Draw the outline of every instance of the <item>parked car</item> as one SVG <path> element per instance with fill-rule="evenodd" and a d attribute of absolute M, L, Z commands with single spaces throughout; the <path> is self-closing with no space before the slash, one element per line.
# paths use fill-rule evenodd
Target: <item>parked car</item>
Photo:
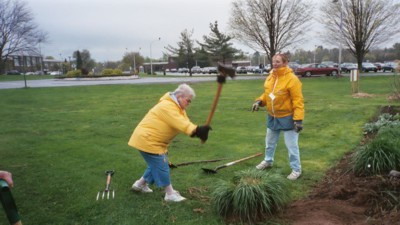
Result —
<path fill-rule="evenodd" d="M 35 73 L 33 72 L 26 72 L 25 75 L 35 75 Z"/>
<path fill-rule="evenodd" d="M 374 64 L 370 63 L 362 63 L 362 72 L 371 72 L 369 71 L 377 72 L 378 70 L 377 68 Z"/>
<path fill-rule="evenodd" d="M 180 73 L 188 73 L 189 71 L 189 69 L 187 68 L 179 68 L 178 71 Z"/>
<path fill-rule="evenodd" d="M 289 61 L 288 66 L 294 71 L 298 68 L 302 66 L 298 63 L 296 62 L 290 62 Z"/>
<path fill-rule="evenodd" d="M 202 71 L 203 74 L 211 74 L 213 73 L 218 74 L 217 67 L 204 67 Z"/>
<path fill-rule="evenodd" d="M 198 66 L 194 66 L 193 68 L 192 66 L 192 70 L 191 68 L 192 73 L 197 73 L 195 74 L 202 73 L 202 69 Z"/>
<path fill-rule="evenodd" d="M 59 71 L 53 71 L 48 74 L 52 75 L 61 75 L 63 74 Z"/>
<path fill-rule="evenodd" d="M 330 67 L 323 64 L 314 63 L 312 64 L 308 64 L 304 66 L 300 67 L 295 70 L 295 74 L 303 76 L 309 77 L 313 75 L 322 75 L 324 74 L 330 76 L 330 75 L 335 76 L 338 74 L 338 68 L 334 67 Z"/>
<path fill-rule="evenodd" d="M 399 66 L 396 62 L 387 62 L 387 64 L 386 62 L 382 68 L 383 72 L 390 71 L 390 72 L 394 72 Z"/>
<path fill-rule="evenodd" d="M 19 71 L 15 70 L 11 70 L 9 71 L 8 72 L 7 70 L 6 75 L 21 75 L 21 73 Z"/>
<path fill-rule="evenodd" d="M 357 70 L 358 68 L 357 64 L 353 63 L 342 63 L 341 66 L 341 72 L 348 73 L 352 70 Z"/>
<path fill-rule="evenodd" d="M 376 62 L 378 63 L 373 63 L 377 68 L 378 71 L 382 70 L 382 68 L 384 65 L 384 63 L 382 63 Z"/>
<path fill-rule="evenodd" d="M 239 74 L 247 74 L 247 70 L 246 67 L 242 66 L 240 66 L 236 68 L 236 73 Z"/>
<path fill-rule="evenodd" d="M 271 68 L 271 67 L 269 64 L 267 65 L 263 68 L 263 73 L 269 74 L 268 73 L 270 72 Z M 294 70 L 293 67 L 292 69 Z"/>
<path fill-rule="evenodd" d="M 332 61 L 323 61 L 320 63 L 329 67 L 338 67 L 338 64 Z"/>
<path fill-rule="evenodd" d="M 259 68 L 258 66 L 247 66 L 246 68 L 248 73 L 256 73 Z"/>

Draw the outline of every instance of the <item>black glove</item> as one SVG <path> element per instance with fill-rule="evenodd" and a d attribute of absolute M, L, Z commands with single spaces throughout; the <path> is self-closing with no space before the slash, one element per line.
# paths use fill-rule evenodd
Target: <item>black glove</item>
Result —
<path fill-rule="evenodd" d="M 195 131 L 191 136 L 192 137 L 196 137 L 194 136 L 199 137 L 204 143 L 208 138 L 208 134 L 211 129 L 212 131 L 212 129 L 209 125 L 205 125 L 203 126 L 198 126 Z"/>
<path fill-rule="evenodd" d="M 252 106 L 252 112 L 260 110 L 259 109 L 260 104 L 261 106 L 261 100 L 260 102 L 259 100 L 255 102 Z"/>
<path fill-rule="evenodd" d="M 294 130 L 298 133 L 303 130 L 302 120 L 294 120 Z"/>
<path fill-rule="evenodd" d="M 222 75 L 218 75 L 217 78 L 217 82 L 221 84 L 225 83 L 226 79 L 226 77 Z"/>

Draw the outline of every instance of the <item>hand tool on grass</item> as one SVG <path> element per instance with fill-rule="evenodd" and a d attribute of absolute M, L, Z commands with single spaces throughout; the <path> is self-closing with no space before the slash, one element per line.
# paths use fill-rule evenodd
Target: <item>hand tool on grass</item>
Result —
<path fill-rule="evenodd" d="M 213 174 L 217 173 L 217 170 L 234 165 L 234 164 L 253 158 L 261 155 L 264 153 L 258 153 L 253 155 L 252 155 L 238 160 L 227 163 L 223 165 L 219 166 L 214 169 L 202 168 L 204 172 L 208 173 L 209 174 Z"/>
<path fill-rule="evenodd" d="M 101 194 L 102 197 L 100 198 L 104 199 L 106 195 L 108 200 L 110 197 L 110 192 L 112 192 L 112 197 L 114 200 L 115 196 L 115 191 L 110 189 L 111 181 L 111 177 L 113 176 L 114 172 L 113 170 L 110 170 L 105 172 L 106 176 L 107 175 L 106 187 L 102 194 L 100 190 L 97 195 L 96 200 L 99 200 Z"/>
<path fill-rule="evenodd" d="M 194 161 L 186 162 L 179 163 L 177 164 L 169 163 L 169 167 L 173 169 L 174 168 L 181 167 L 179 166 L 184 166 L 192 164 L 205 163 L 211 162 L 215 162 L 220 161 L 225 159 L 227 158 L 223 158 L 221 159 L 205 160 Z"/>
<path fill-rule="evenodd" d="M 22 225 L 22 223 L 13 197 L 7 182 L 5 180 L 1 179 L 0 180 L 0 200 L 2 204 L 7 217 L 11 225 Z"/>

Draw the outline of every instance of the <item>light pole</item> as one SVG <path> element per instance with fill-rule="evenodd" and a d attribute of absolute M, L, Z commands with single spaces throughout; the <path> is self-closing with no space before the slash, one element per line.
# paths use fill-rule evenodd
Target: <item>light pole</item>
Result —
<path fill-rule="evenodd" d="M 339 25 L 340 31 L 340 33 L 343 37 L 343 9 L 344 7 L 343 0 L 340 0 L 340 23 Z M 342 42 L 340 37 L 339 39 L 339 48 L 338 65 L 338 75 L 342 74 L 341 73 L 341 69 L 342 53 Z M 333 3 L 335 3 L 339 1 L 339 0 L 333 0 Z"/>
<path fill-rule="evenodd" d="M 60 69 L 62 74 L 64 74 L 63 64 L 63 60 L 61 52 L 59 55 L 60 55 Z"/>
<path fill-rule="evenodd" d="M 151 69 L 150 67 L 151 71 L 151 76 L 153 74 L 152 59 L 152 44 L 157 41 L 161 40 L 161 37 L 159 37 L 159 38 L 155 40 L 150 43 L 150 65 Z"/>
<path fill-rule="evenodd" d="M 44 41 L 40 38 L 38 41 L 39 43 L 39 47 L 40 61 L 40 68 L 42 74 L 43 72 L 43 58 L 41 50 L 41 42 Z"/>
<path fill-rule="evenodd" d="M 24 83 L 24 87 L 27 88 L 26 73 L 24 59 L 24 54 L 22 50 L 21 53 L 22 64 L 21 71 L 23 67 L 24 73 L 23 71 Z"/>
<path fill-rule="evenodd" d="M 315 65 L 316 55 L 317 45 L 315 45 L 313 58 L 313 62 Z"/>
<path fill-rule="evenodd" d="M 136 54 L 134 51 L 133 55 L 134 65 L 134 74 L 136 74 L 136 63 L 135 58 Z M 140 46 L 138 52 L 139 53 L 141 49 L 141 48 Z"/>

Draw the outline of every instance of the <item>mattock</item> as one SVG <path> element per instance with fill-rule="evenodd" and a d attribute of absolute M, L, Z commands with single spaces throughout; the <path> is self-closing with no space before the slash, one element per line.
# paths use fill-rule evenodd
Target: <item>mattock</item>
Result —
<path fill-rule="evenodd" d="M 100 200 L 99 199 L 101 194 L 102 198 L 101 196 L 102 199 L 104 199 L 106 195 L 108 200 L 110 197 L 110 192 L 112 192 L 112 197 L 114 200 L 115 196 L 115 191 L 110 189 L 111 181 L 111 177 L 113 176 L 114 172 L 113 170 L 108 170 L 110 171 L 106 171 L 105 173 L 107 176 L 106 186 L 105 190 L 101 193 L 101 191 L 99 191 L 97 195 L 96 200 Z"/>

